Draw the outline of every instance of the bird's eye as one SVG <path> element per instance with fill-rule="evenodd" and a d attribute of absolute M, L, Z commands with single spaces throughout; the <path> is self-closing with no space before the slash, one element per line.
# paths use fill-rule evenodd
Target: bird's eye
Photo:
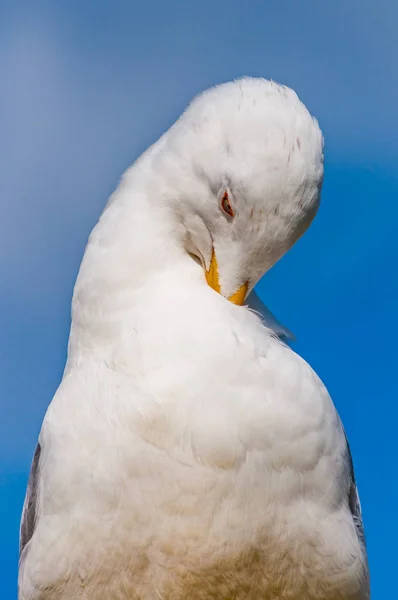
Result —
<path fill-rule="evenodd" d="M 235 212 L 233 208 L 229 199 L 229 197 L 228 190 L 225 190 L 222 196 L 221 201 L 221 207 L 222 209 L 228 216 L 233 217 L 235 216 Z"/>

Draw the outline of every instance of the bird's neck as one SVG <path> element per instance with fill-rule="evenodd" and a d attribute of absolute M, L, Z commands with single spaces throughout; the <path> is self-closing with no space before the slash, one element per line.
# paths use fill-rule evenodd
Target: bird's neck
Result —
<path fill-rule="evenodd" d="M 151 160 L 130 169 L 125 175 L 119 187 L 111 198 L 100 219 L 90 236 L 75 287 L 72 304 L 72 323 L 69 344 L 69 362 L 85 353 L 98 352 L 117 343 L 119 338 L 133 325 L 135 307 L 142 304 L 143 298 L 150 294 L 158 278 L 162 280 L 162 296 L 157 299 L 159 303 L 167 301 L 167 297 L 175 288 L 174 273 L 178 271 L 180 279 L 191 274 L 198 279 L 198 267 L 184 249 L 182 241 L 183 235 L 182 226 L 173 215 L 164 193 L 167 188 L 151 171 Z M 199 283 L 205 285 L 203 275 Z"/>

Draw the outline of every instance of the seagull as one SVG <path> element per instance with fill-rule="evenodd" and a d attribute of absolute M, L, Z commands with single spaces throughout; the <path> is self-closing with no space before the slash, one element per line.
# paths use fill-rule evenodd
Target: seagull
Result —
<path fill-rule="evenodd" d="M 211 88 L 198 96 L 171 128 L 127 170 L 90 236 L 74 290 L 68 355 L 63 379 L 45 415 L 30 474 L 20 531 L 19 600 L 366 600 L 370 598 L 367 556 L 359 500 L 349 446 L 343 427 L 327 390 L 309 365 L 287 345 L 283 331 L 252 310 L 247 300 L 257 282 L 291 247 L 309 227 L 318 209 L 323 178 L 323 139 L 319 126 L 292 89 L 261 78 L 245 78 Z"/>

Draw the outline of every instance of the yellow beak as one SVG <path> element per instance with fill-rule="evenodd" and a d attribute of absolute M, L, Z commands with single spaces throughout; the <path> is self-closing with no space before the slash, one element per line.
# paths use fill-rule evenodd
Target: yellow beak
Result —
<path fill-rule="evenodd" d="M 215 253 L 213 248 L 213 251 L 211 261 L 209 269 L 205 272 L 206 280 L 209 286 L 217 292 L 221 294 L 221 289 L 219 281 L 219 276 L 218 265 Z M 243 305 L 247 293 L 248 287 L 248 282 L 246 282 L 239 287 L 239 288 L 233 295 L 228 298 L 228 300 L 237 305 Z"/>

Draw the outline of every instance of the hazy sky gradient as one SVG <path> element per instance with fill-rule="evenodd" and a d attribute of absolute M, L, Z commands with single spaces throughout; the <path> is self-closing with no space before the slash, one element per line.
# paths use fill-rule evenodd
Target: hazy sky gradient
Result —
<path fill-rule="evenodd" d="M 357 473 L 368 541 L 374 600 L 391 599 L 398 532 L 396 509 L 398 504 L 396 420 L 398 415 L 397 357 L 398 243 L 397 107 L 398 103 L 398 5 L 395 0 L 318 2 L 314 1 L 206 0 L 199 2 L 111 0 L 91 2 L 59 1 L 0 3 L 0 69 L 3 86 L 0 96 L 0 200 L 3 209 L 0 224 L 0 507 L 3 518 L 0 539 L 0 569 L 4 569 L 2 598 L 15 599 L 19 519 L 29 466 L 44 412 L 60 380 L 65 360 L 72 289 L 87 237 L 124 169 L 176 119 L 188 101 L 203 88 L 246 74 L 269 77 L 293 87 L 319 120 L 326 139 L 326 168 L 322 207 L 311 229 L 257 287 L 262 299 L 298 338 L 294 348 L 308 360 L 327 384 L 348 432 Z"/>

